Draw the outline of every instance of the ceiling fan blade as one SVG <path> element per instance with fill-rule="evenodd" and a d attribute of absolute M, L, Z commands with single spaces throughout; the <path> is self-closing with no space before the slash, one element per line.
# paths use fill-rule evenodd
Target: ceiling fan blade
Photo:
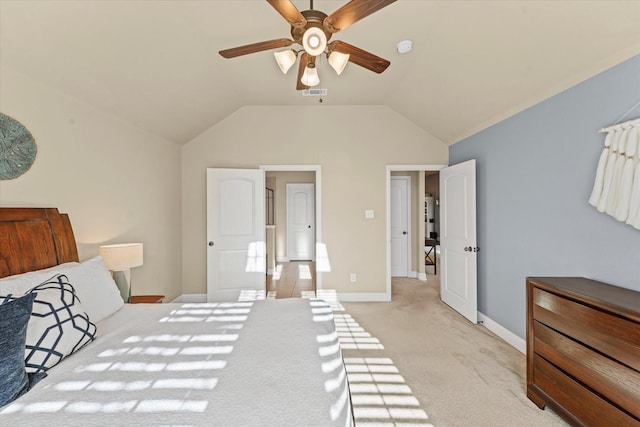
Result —
<path fill-rule="evenodd" d="M 266 0 L 280 15 L 284 17 L 287 22 L 291 25 L 295 27 L 303 27 L 307 24 L 307 20 L 290 0 Z"/>
<path fill-rule="evenodd" d="M 324 19 L 323 25 L 326 30 L 332 33 L 338 32 L 358 21 L 383 8 L 396 1 L 397 0 L 351 0 L 351 1 L 338 9 Z"/>
<path fill-rule="evenodd" d="M 294 42 L 288 39 L 274 39 L 276 40 L 265 41 L 237 47 L 219 51 L 219 54 L 225 58 L 231 58 L 253 53 L 259 52 L 267 50 L 289 46 Z"/>
<path fill-rule="evenodd" d="M 328 45 L 329 51 L 334 51 L 350 55 L 348 61 L 377 73 L 381 73 L 387 69 L 390 64 L 388 60 L 384 59 L 366 51 L 342 41 L 334 41 Z"/>
<path fill-rule="evenodd" d="M 296 90 L 303 90 L 308 88 L 308 87 L 304 85 L 301 81 L 302 76 L 309 61 L 310 56 L 305 52 L 301 55 L 296 86 Z"/>

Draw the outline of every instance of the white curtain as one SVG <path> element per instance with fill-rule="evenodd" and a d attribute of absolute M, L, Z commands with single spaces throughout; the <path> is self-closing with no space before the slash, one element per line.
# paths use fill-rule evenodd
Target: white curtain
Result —
<path fill-rule="evenodd" d="M 589 203 L 602 212 L 609 214 L 619 221 L 624 222 L 640 230 L 640 118 L 606 128 L 600 131 L 607 134 L 604 141 L 604 147 L 599 160 L 594 184 Z"/>

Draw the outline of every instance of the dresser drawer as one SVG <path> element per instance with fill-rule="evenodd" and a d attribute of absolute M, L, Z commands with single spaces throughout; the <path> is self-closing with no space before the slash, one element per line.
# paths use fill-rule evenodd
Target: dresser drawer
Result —
<path fill-rule="evenodd" d="M 533 303 L 532 308 L 533 319 L 567 336 L 615 359 L 640 372 L 640 329 L 639 324 L 617 316 L 573 301 L 538 288 L 534 288 L 532 293 Z"/>
<path fill-rule="evenodd" d="M 576 380 L 600 395 L 605 396 L 614 404 L 624 408 L 628 408 L 632 415 L 640 420 L 640 373 L 601 354 L 596 352 L 540 323 L 534 322 L 534 352 L 545 359 Z"/>
<path fill-rule="evenodd" d="M 537 354 L 533 358 L 533 373 L 535 380 L 535 385 L 529 386 L 551 397 L 550 405 L 553 409 L 559 411 L 568 418 L 581 425 L 596 426 L 637 427 L 640 421 L 624 412 L 580 384 Z M 572 414 L 580 414 L 577 420 Z"/>

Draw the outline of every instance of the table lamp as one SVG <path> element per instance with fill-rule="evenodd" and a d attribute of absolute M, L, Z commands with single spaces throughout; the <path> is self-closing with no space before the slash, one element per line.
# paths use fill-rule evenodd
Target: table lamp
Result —
<path fill-rule="evenodd" d="M 128 243 L 126 244 L 117 244 L 100 246 L 98 254 L 102 256 L 107 269 L 113 272 L 113 277 L 116 284 L 120 291 L 122 297 L 125 302 L 129 302 L 131 295 L 131 268 L 143 265 L 143 243 Z"/>

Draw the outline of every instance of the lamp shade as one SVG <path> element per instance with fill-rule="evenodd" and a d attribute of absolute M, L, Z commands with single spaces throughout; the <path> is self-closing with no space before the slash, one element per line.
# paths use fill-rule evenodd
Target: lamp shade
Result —
<path fill-rule="evenodd" d="M 319 77 L 315 66 L 307 66 L 305 69 L 303 74 L 300 80 L 306 86 L 310 87 L 315 86 L 319 84 Z"/>
<path fill-rule="evenodd" d="M 288 73 L 287 72 L 296 61 L 297 57 L 295 51 L 291 49 L 279 52 L 274 52 L 275 59 L 279 67 L 284 74 Z"/>
<path fill-rule="evenodd" d="M 327 38 L 323 30 L 318 27 L 309 27 L 305 32 L 302 39 L 302 43 L 305 50 L 308 54 L 312 56 L 316 56 L 320 54 L 325 50 L 327 42 Z"/>
<path fill-rule="evenodd" d="M 108 270 L 115 271 L 124 271 L 143 264 L 143 243 L 129 243 L 127 244 L 119 244 L 100 246 L 98 254 L 102 256 Z"/>
<path fill-rule="evenodd" d="M 334 51 L 329 54 L 328 58 L 328 62 L 338 75 L 340 75 L 346 66 L 348 62 L 350 55 Z"/>

